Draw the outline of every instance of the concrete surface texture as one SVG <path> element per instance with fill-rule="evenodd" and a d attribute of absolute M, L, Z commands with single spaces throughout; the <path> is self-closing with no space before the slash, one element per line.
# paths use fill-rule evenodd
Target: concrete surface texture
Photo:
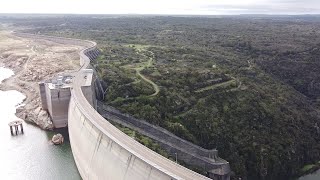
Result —
<path fill-rule="evenodd" d="M 71 90 L 71 98 L 68 111 L 68 120 L 70 141 L 74 157 L 79 171 L 83 179 L 111 179 L 109 180 L 126 179 L 135 180 L 148 179 L 157 180 L 174 179 L 199 180 L 208 178 L 190 170 L 154 152 L 123 133 L 107 121 L 99 114 L 87 100 L 83 92 L 81 87 L 86 84 L 86 68 L 89 67 L 90 59 L 94 59 L 96 55 L 96 43 L 93 42 L 53 37 L 24 34 L 25 36 L 37 38 L 42 38 L 49 40 L 70 44 L 85 45 L 87 48 L 79 52 L 81 69 L 74 74 L 73 83 Z"/>
<path fill-rule="evenodd" d="M 75 76 L 71 93 L 71 99 L 69 107 L 69 135 L 74 156 L 81 175 L 84 179 L 140 179 L 194 179 L 209 179 L 178 164 L 154 152 L 123 133 L 103 118 L 89 103 L 86 99 L 80 87 L 85 84 L 85 76 L 80 69 L 78 76 Z M 95 43 L 92 48 L 80 52 L 81 64 L 82 69 L 88 67 L 91 59 L 90 50 L 95 51 Z M 89 54 L 88 56 L 84 56 L 82 53 Z"/>

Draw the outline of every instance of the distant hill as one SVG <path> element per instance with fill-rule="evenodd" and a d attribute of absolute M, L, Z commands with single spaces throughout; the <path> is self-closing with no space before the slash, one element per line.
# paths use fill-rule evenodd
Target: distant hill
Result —
<path fill-rule="evenodd" d="M 122 111 L 165 128 L 181 137 L 207 148 L 217 148 L 221 157 L 229 161 L 235 173 L 235 178 L 240 177 L 244 179 L 291 179 L 299 175 L 303 166 L 320 160 L 319 104 L 320 92 L 320 30 L 319 17 L 313 16 L 259 18 L 255 17 L 235 16 L 217 18 L 195 17 L 162 17 L 164 16 L 101 18 L 66 16 L 67 17 L 45 19 L 36 17 L 29 19 L 16 18 L 12 19 L 0 19 L 0 22 L 13 23 L 15 27 L 23 28 L 29 32 L 39 32 L 43 34 L 91 39 L 98 42 L 103 55 L 94 63 L 108 87 L 106 102 Z"/>

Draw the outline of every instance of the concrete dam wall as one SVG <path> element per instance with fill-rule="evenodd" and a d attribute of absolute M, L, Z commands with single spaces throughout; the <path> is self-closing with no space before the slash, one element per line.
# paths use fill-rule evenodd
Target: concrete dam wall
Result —
<path fill-rule="evenodd" d="M 111 138 L 109 138 L 110 134 L 101 132 L 81 111 L 80 107 L 75 102 L 74 96 L 70 102 L 69 114 L 70 112 L 69 127 L 70 139 L 73 153 L 78 169 L 83 179 L 125 179 L 170 179 L 175 175 L 170 176 L 156 168 L 154 168 L 148 164 L 141 158 L 139 158 L 131 153 L 122 146 L 122 144 L 116 142 Z"/>
<path fill-rule="evenodd" d="M 176 157 L 178 161 L 182 161 L 189 165 L 195 166 L 202 169 L 206 171 L 211 178 L 216 179 L 228 179 L 231 170 L 228 162 L 222 159 L 218 155 L 218 150 L 214 149 L 209 150 L 198 146 L 185 140 L 180 138 L 163 128 L 150 124 L 146 121 L 141 119 L 137 119 L 133 117 L 128 114 L 124 114 L 116 109 L 110 106 L 105 105 L 101 102 L 98 102 L 97 110 L 101 115 L 109 121 L 117 123 L 130 128 L 142 134 L 151 138 L 161 146 L 167 153 L 173 157 L 177 156 Z"/>
<path fill-rule="evenodd" d="M 17 36 L 29 38 L 43 39 L 60 43 L 84 45 L 86 48 L 79 52 L 81 69 L 73 75 L 72 84 L 70 88 L 71 96 L 68 108 L 68 121 L 70 142 L 75 161 L 82 178 L 85 179 L 121 180 L 168 180 L 179 179 L 194 180 L 209 179 L 178 164 L 154 152 L 136 141 L 119 130 L 103 118 L 87 100 L 90 95 L 90 90 L 83 91 L 83 87 L 87 87 L 88 82 L 93 83 L 94 81 L 89 81 L 87 68 L 90 66 L 90 59 L 94 59 L 97 55 L 96 44 L 94 42 L 55 37 L 16 33 Z"/>
<path fill-rule="evenodd" d="M 84 77 L 80 72 L 73 81 L 74 86 L 71 92 L 71 99 L 69 107 L 69 135 L 74 156 L 81 175 L 84 179 L 140 179 L 207 179 L 209 179 L 173 162 L 165 158 L 142 145 L 123 133 L 103 118 L 87 101 L 81 89 L 83 83 Z M 90 51 L 95 51 L 95 43 L 92 47 L 80 52 L 80 56 L 83 68 L 88 67 L 90 60 Z"/>

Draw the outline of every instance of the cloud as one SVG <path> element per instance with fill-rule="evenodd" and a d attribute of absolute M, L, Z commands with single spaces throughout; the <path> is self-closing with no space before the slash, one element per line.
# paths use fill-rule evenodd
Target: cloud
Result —
<path fill-rule="evenodd" d="M 200 7 L 206 11 L 218 11 L 223 13 L 224 14 L 316 14 L 320 13 L 320 1 L 312 0 L 267 0 L 263 1 L 256 1 L 255 3 L 247 4 L 210 4 Z"/>
<path fill-rule="evenodd" d="M 125 14 L 129 13 L 144 14 L 313 14 L 320 13 L 320 0 L 222 0 L 185 0 L 183 1 L 173 0 L 98 0 L 12 0 L 1 2 L 0 13 L 73 13 L 96 14 Z"/>

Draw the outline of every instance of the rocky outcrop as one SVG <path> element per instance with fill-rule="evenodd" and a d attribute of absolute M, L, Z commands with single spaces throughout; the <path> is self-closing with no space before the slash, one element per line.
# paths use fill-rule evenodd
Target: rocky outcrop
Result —
<path fill-rule="evenodd" d="M 53 136 L 52 139 L 53 144 L 58 145 L 62 144 L 64 142 L 64 138 L 61 134 L 57 134 Z"/>
<path fill-rule="evenodd" d="M 17 111 L 17 116 L 20 118 L 25 120 L 26 121 L 34 123 L 40 127 L 41 128 L 47 130 L 52 130 L 54 127 L 51 120 L 49 115 L 47 111 L 43 110 L 40 106 L 33 111 L 30 111 L 28 114 L 27 111 L 25 111 L 19 112 L 19 108 Z"/>

